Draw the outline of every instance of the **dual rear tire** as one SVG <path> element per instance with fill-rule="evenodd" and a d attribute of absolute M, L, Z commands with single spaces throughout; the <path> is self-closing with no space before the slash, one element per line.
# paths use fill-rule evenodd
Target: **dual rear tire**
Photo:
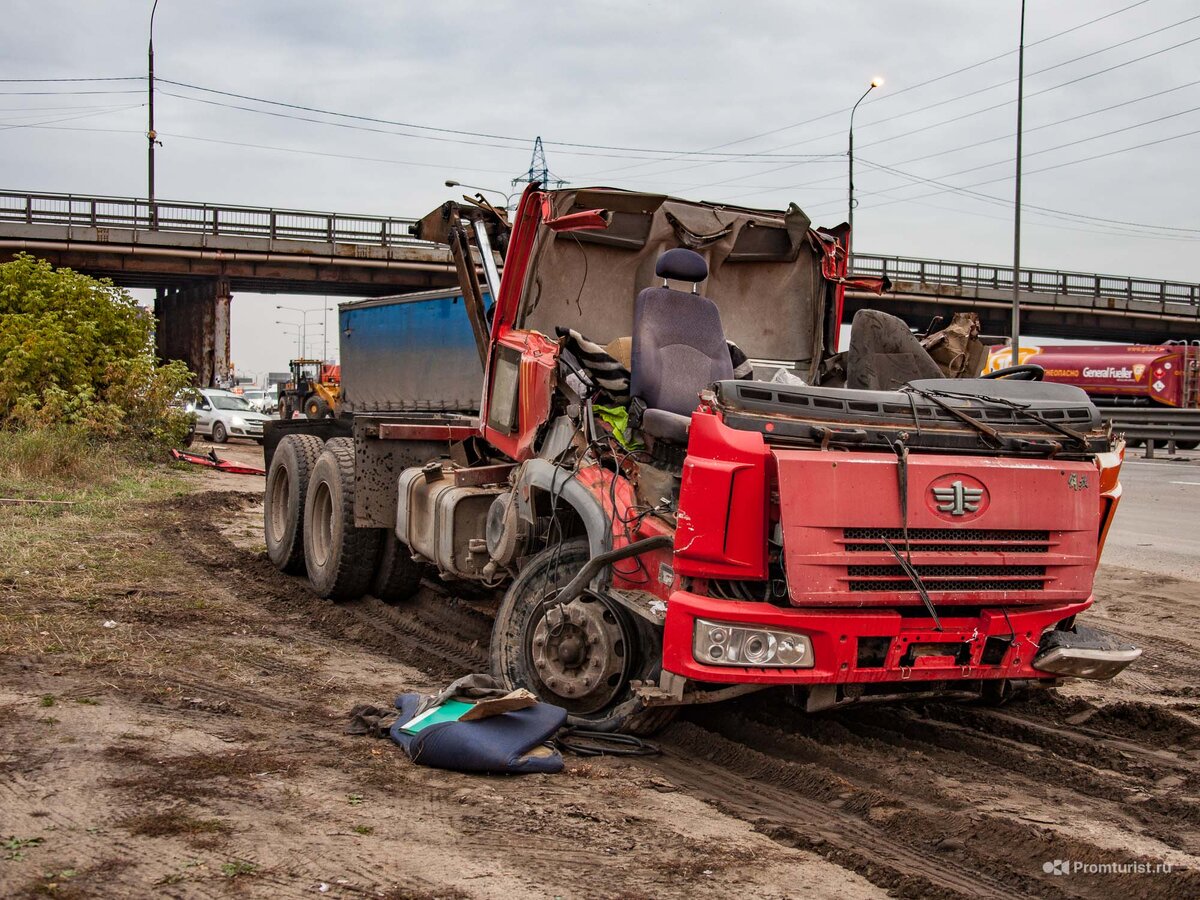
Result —
<path fill-rule="evenodd" d="M 290 574 L 307 573 L 311 587 L 318 595 L 336 601 L 354 600 L 369 592 L 390 604 L 408 599 L 418 590 L 423 570 L 412 559 L 406 546 L 386 529 L 359 528 L 354 525 L 354 452 L 351 438 L 336 438 L 324 443 L 314 435 L 287 435 L 280 441 L 272 460 L 265 491 L 264 530 L 268 556 L 277 568 Z"/>

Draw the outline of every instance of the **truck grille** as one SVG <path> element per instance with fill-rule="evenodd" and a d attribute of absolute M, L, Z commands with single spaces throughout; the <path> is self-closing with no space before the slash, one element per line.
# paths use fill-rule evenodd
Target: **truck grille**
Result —
<path fill-rule="evenodd" d="M 961 554 L 968 553 L 1048 553 L 1051 548 L 1050 532 L 1042 530 L 918 528 L 909 528 L 908 545 L 914 554 L 941 552 Z M 1044 590 L 1047 567 L 1040 565 L 983 564 L 975 565 L 918 563 L 914 567 L 929 591 L 1019 591 Z M 849 564 L 846 573 L 850 592 L 913 591 L 915 587 L 897 564 L 863 565 Z M 885 540 L 901 551 L 905 550 L 904 530 L 900 528 L 872 528 L 856 527 L 842 530 L 846 553 L 889 553 Z"/>
<path fill-rule="evenodd" d="M 932 565 L 913 566 L 929 591 L 1005 590 L 1039 590 L 1044 589 L 1045 567 L 1032 565 Z M 878 591 L 913 591 L 914 586 L 899 565 L 849 565 L 847 569 L 850 591 L 855 592 Z"/>
<path fill-rule="evenodd" d="M 924 528 L 909 528 L 908 541 L 913 551 L 936 552 L 963 552 L 1046 553 L 1050 547 L 1049 531 L 1027 530 Z M 888 552 L 883 542 L 885 538 L 899 549 L 903 549 L 905 536 L 902 528 L 860 528 L 844 528 L 845 548 L 847 552 Z"/>

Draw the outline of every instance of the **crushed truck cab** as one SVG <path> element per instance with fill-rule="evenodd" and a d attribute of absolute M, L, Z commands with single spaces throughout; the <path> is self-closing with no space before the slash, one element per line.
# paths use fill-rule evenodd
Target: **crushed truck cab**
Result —
<path fill-rule="evenodd" d="M 1094 572 L 1120 497 L 1121 447 L 1082 390 L 1024 379 L 1029 369 L 988 378 L 948 377 L 902 322 L 877 311 L 858 313 L 848 353 L 837 354 L 849 237 L 847 228 L 818 229 L 797 206 L 775 213 L 609 189 L 546 191 L 527 189 L 513 220 L 481 201 L 445 204 L 416 225 L 417 237 L 450 245 L 462 289 L 442 331 L 456 346 L 473 334 L 480 368 L 461 352 L 433 353 L 396 332 L 397 359 L 420 353 L 421 367 L 356 365 L 355 330 L 342 329 L 347 438 L 327 442 L 325 467 L 305 464 L 320 442 L 293 433 L 277 481 L 268 480 L 267 552 L 296 568 L 293 532 L 316 531 L 325 556 L 305 561 L 312 584 L 335 600 L 367 591 L 398 602 L 431 577 L 461 586 L 461 595 L 499 601 L 490 650 L 493 675 L 567 709 L 575 721 L 601 729 L 653 730 L 683 704 L 721 700 L 770 686 L 790 686 L 815 710 L 844 702 L 927 693 L 1003 696 L 1018 685 L 1052 685 L 1067 677 L 1110 678 L 1139 655 L 1137 648 L 1076 622 L 1093 603 Z M 478 404 L 438 387 L 477 382 Z M 328 494 L 355 514 L 330 526 Z M 339 484 L 304 484 L 308 471 L 343 474 Z M 355 387 L 355 372 L 371 370 L 371 392 Z M 492 247 L 506 249 L 500 276 Z"/>

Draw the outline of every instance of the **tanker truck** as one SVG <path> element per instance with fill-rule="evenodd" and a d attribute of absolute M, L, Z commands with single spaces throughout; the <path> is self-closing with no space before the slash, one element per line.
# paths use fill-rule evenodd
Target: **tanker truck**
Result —
<path fill-rule="evenodd" d="M 1147 345 L 1081 345 L 1021 346 L 1019 353 L 1020 363 L 1042 366 L 1044 381 L 1073 385 L 1083 389 L 1099 406 L 1162 406 L 1192 409 L 1200 406 L 1200 341 Z M 1010 347 L 1002 347 L 991 350 L 985 372 L 1008 366 L 1011 356 Z"/>

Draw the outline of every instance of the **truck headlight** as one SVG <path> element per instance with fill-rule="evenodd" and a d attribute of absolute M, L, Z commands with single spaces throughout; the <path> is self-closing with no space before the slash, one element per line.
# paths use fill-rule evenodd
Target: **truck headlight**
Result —
<path fill-rule="evenodd" d="M 742 626 L 697 619 L 694 628 L 693 656 L 699 662 L 714 665 L 809 668 L 814 665 L 811 642 L 807 636 L 784 630 Z"/>

